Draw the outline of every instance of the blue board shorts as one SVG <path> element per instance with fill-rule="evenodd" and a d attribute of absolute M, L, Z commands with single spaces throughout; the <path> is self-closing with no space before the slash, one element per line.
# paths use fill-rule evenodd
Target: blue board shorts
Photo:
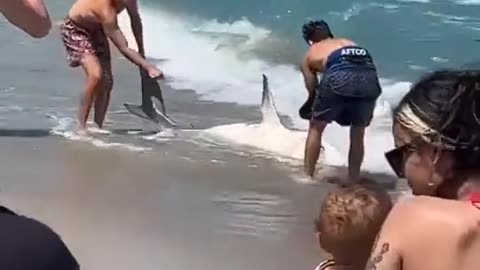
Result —
<path fill-rule="evenodd" d="M 337 70 L 325 73 L 317 88 L 315 98 L 312 109 L 312 121 L 321 121 L 329 123 L 336 122 L 342 126 L 352 126 L 365 127 L 369 126 L 373 117 L 376 101 L 381 93 L 381 89 L 376 71 L 369 69 L 353 69 L 349 70 Z"/>

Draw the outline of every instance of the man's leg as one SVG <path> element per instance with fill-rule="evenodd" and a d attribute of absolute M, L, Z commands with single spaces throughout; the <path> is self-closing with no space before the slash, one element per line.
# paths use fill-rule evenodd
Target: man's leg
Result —
<path fill-rule="evenodd" d="M 348 160 L 348 176 L 351 182 L 358 182 L 360 178 L 360 173 L 361 165 L 363 161 L 364 157 L 364 143 L 365 127 L 352 126 L 350 129 L 350 144 Z"/>
<path fill-rule="evenodd" d="M 79 124 L 81 129 L 85 129 L 91 107 L 94 100 L 99 90 L 102 86 L 102 68 L 98 59 L 95 55 L 91 54 L 85 54 L 82 58 L 81 65 L 86 75 L 86 87 L 84 93 L 82 94 L 80 107 L 79 118 Z"/>
<path fill-rule="evenodd" d="M 305 173 L 309 176 L 313 177 L 316 165 L 320 154 L 322 142 L 322 138 L 323 132 L 325 128 L 328 124 L 327 122 L 315 120 L 311 120 L 305 147 L 304 168 Z"/>
<path fill-rule="evenodd" d="M 111 91 L 113 87 L 113 76 L 111 70 L 110 63 L 103 65 L 104 72 L 102 78 L 102 82 L 95 98 L 95 111 L 94 120 L 100 129 L 103 127 L 103 123 L 108 109 L 110 98 Z"/>
<path fill-rule="evenodd" d="M 376 100 L 365 99 L 367 100 L 360 100 L 351 102 L 348 106 L 347 113 L 351 125 L 350 130 L 350 143 L 348 165 L 348 172 L 350 181 L 357 182 L 360 180 L 360 171 L 364 158 L 364 147 L 365 129 L 369 126 L 373 116 Z"/>
<path fill-rule="evenodd" d="M 338 117 L 342 111 L 342 104 L 338 103 L 338 100 L 335 95 L 329 94 L 328 89 L 323 89 L 322 96 L 317 95 L 313 103 L 310 124 L 305 148 L 304 167 L 304 171 L 309 177 L 313 177 L 322 146 L 322 141 L 323 133 L 327 125 Z"/>

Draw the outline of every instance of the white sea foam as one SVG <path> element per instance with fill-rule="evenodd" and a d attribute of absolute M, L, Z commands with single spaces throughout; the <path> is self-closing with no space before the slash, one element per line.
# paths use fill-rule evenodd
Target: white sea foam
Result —
<path fill-rule="evenodd" d="M 49 131 L 53 134 L 61 136 L 69 140 L 86 142 L 96 147 L 108 149 L 109 148 L 117 149 L 126 150 L 134 152 L 141 152 L 150 151 L 152 148 L 137 146 L 132 144 L 115 142 L 108 141 L 107 136 L 111 133 L 107 130 L 101 130 L 94 128 L 90 128 L 89 132 L 94 133 L 101 134 L 104 136 L 106 136 L 105 139 L 94 136 L 87 134 L 80 133 L 75 130 L 75 123 L 74 119 L 67 117 L 59 117 L 51 115 L 50 118 L 56 125 Z"/>

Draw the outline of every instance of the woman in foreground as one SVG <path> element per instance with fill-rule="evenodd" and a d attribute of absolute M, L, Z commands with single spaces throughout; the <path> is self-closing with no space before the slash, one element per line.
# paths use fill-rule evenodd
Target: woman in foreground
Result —
<path fill-rule="evenodd" d="M 387 160 L 398 176 L 406 178 L 416 197 L 396 204 L 385 221 L 375 243 L 366 269 L 389 270 L 399 269 L 472 270 L 480 269 L 480 71 L 440 71 L 432 73 L 418 82 L 403 99 L 394 112 L 394 121 L 393 132 L 396 148 L 386 154 Z"/>

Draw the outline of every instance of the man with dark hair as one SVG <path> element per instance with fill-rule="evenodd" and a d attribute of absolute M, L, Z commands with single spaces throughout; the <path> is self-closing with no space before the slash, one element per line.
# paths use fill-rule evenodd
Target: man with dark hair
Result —
<path fill-rule="evenodd" d="M 49 33 L 52 24 L 47 10 L 42 0 L 0 0 L 0 11 L 10 23 L 21 29 L 32 37 L 37 38 L 43 38 Z"/>
<path fill-rule="evenodd" d="M 76 270 L 80 269 L 76 260 L 58 235 L 51 229 L 47 226 L 33 219 L 18 215 L 6 208 L 0 206 L 0 269 L 11 270 Z"/>
<path fill-rule="evenodd" d="M 302 27 L 303 37 L 310 47 L 307 52 L 301 67 L 305 82 L 309 95 L 309 99 L 300 111 L 300 116 L 305 119 L 309 119 L 310 123 L 305 152 L 304 170 L 308 176 L 313 177 L 316 163 L 319 157 L 323 132 L 326 126 L 333 121 L 342 126 L 350 126 L 350 146 L 348 162 L 348 177 L 350 182 L 358 182 L 360 175 L 360 168 L 363 161 L 364 151 L 364 140 L 365 128 L 371 123 L 377 98 L 382 94 L 375 66 L 369 52 L 365 49 L 356 45 L 353 41 L 347 39 L 334 37 L 325 21 L 321 20 L 307 23 Z M 322 81 L 318 84 L 317 73 L 323 73 Z"/>

